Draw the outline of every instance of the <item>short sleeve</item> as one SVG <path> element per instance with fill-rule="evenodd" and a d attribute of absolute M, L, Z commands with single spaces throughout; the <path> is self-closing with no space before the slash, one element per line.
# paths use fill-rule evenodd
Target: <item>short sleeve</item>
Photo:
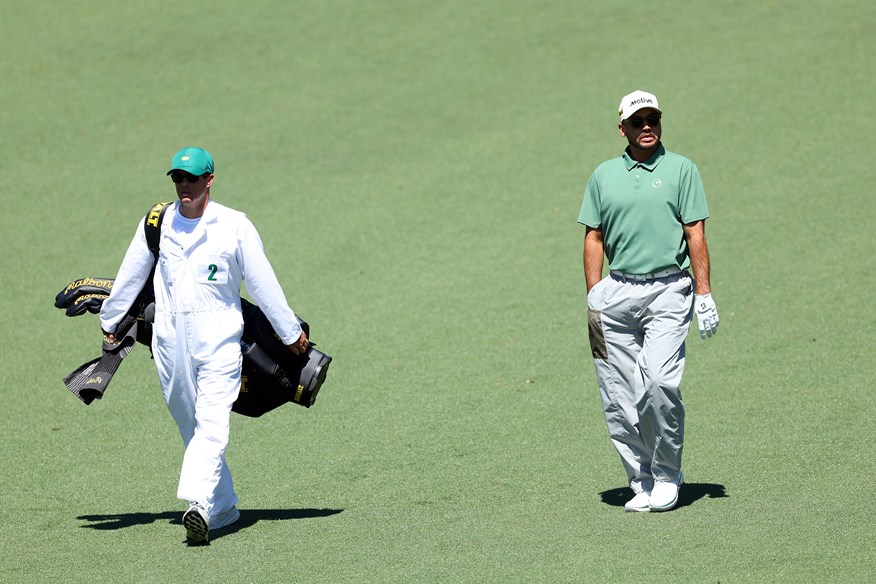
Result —
<path fill-rule="evenodd" d="M 679 213 L 682 223 L 687 224 L 706 219 L 710 217 L 702 180 L 697 166 L 691 162 L 683 167 L 679 188 Z"/>
<path fill-rule="evenodd" d="M 599 228 L 602 222 L 600 207 L 600 201 L 599 182 L 597 177 L 597 173 L 594 173 L 589 180 L 584 193 L 582 204 L 579 215 L 578 222 L 593 228 Z"/>

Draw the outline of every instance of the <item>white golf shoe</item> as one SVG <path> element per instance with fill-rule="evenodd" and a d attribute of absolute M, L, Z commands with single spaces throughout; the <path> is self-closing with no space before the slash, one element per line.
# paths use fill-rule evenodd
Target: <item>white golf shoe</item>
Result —
<path fill-rule="evenodd" d="M 204 544 L 208 543 L 209 524 L 209 518 L 204 507 L 197 503 L 191 502 L 188 509 L 183 515 L 182 522 L 186 530 L 186 534 L 187 542 L 191 544 Z"/>
<path fill-rule="evenodd" d="M 648 512 L 651 510 L 650 503 L 650 491 L 642 491 L 637 494 L 625 504 L 624 509 L 627 512 Z"/>
<path fill-rule="evenodd" d="M 674 483 L 662 481 L 656 481 L 651 494 L 649 505 L 651 511 L 668 511 L 675 507 L 678 501 L 679 490 L 680 486 Z"/>

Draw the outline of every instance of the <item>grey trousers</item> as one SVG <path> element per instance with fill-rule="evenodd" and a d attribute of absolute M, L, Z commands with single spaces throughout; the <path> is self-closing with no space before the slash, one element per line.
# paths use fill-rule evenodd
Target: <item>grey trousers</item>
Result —
<path fill-rule="evenodd" d="M 680 272 L 666 277 L 640 281 L 612 274 L 597 283 L 588 294 L 589 335 L 608 432 L 623 462 L 632 489 L 635 493 L 652 490 L 655 479 L 680 484 L 685 412 L 679 387 L 685 366 L 685 341 L 693 315 L 693 280 L 687 272 Z"/>

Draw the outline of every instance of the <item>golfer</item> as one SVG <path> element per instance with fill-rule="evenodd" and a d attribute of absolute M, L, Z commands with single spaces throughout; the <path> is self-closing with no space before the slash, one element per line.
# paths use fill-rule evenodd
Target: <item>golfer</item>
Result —
<path fill-rule="evenodd" d="M 213 156 L 201 148 L 189 147 L 173 156 L 169 174 L 174 184 L 178 200 L 168 208 L 161 226 L 158 260 L 153 279 L 156 301 L 152 349 L 166 404 L 179 429 L 185 449 L 176 497 L 190 503 L 182 518 L 188 543 L 207 543 L 209 530 L 226 526 L 239 519 L 238 502 L 225 456 L 229 438 L 231 409 L 240 389 L 242 360 L 239 344 L 243 329 L 240 295 L 241 282 L 245 279 L 250 294 L 263 311 L 281 340 L 296 354 L 304 354 L 308 347 L 307 337 L 289 306 L 265 253 L 257 231 L 245 215 L 211 200 L 210 190 L 215 178 Z M 101 327 L 112 343 L 116 326 L 129 309 L 146 282 L 156 262 L 145 237 L 142 219 L 121 265 L 111 293 L 101 308 Z"/>
<path fill-rule="evenodd" d="M 662 143 L 662 112 L 654 95 L 640 90 L 623 97 L 619 109 L 619 131 L 628 143 L 623 155 L 598 165 L 586 187 L 578 222 L 586 226 L 583 260 L 587 288 L 589 337 L 604 412 L 610 438 L 619 453 L 634 495 L 624 506 L 628 512 L 668 511 L 676 506 L 683 477 L 681 470 L 685 411 L 679 387 L 685 364 L 685 340 L 695 311 L 702 339 L 715 335 L 719 320 L 710 286 L 710 264 L 704 227 L 709 214 L 703 186 L 696 164 L 684 157 L 666 150 Z M 604 258 L 608 259 L 610 274 L 602 278 Z"/>

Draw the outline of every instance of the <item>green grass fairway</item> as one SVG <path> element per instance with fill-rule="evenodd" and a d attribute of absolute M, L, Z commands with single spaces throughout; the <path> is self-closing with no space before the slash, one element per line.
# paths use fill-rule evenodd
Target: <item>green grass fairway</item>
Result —
<path fill-rule="evenodd" d="M 872 582 L 876 568 L 876 478 L 873 290 L 876 283 L 876 199 L 866 174 L 876 129 L 873 107 L 876 5 L 872 0 L 745 0 L 717 5 L 676 0 L 627 6 L 584 0 L 305 0 L 96 2 L 87 0 L 3 1 L 0 23 L 0 169 L 2 256 L 2 371 L 0 583 L 371 583 Z M 175 492 L 182 452 L 180 437 L 164 405 L 149 352 L 141 345 L 128 357 L 103 399 L 87 408 L 63 387 L 62 376 L 99 353 L 98 320 L 93 314 L 70 320 L 52 306 L 55 294 L 74 278 L 114 276 L 139 219 L 153 203 L 176 196 L 165 174 L 173 152 L 187 145 L 203 145 L 217 158 L 214 199 L 246 212 L 256 225 L 292 307 L 310 322 L 319 347 L 334 357 L 328 381 L 311 411 L 290 404 L 257 420 L 234 416 L 228 457 L 241 498 L 242 520 L 201 548 L 186 548 Z M 691 334 L 684 391 L 688 414 L 682 504 L 670 514 L 624 514 L 625 474 L 607 436 L 588 347 L 579 209 L 584 186 L 595 165 L 622 152 L 615 111 L 621 95 L 638 88 L 656 93 L 664 111 L 664 144 L 699 164 L 712 212 L 707 228 L 721 332 L 708 343 Z"/>

